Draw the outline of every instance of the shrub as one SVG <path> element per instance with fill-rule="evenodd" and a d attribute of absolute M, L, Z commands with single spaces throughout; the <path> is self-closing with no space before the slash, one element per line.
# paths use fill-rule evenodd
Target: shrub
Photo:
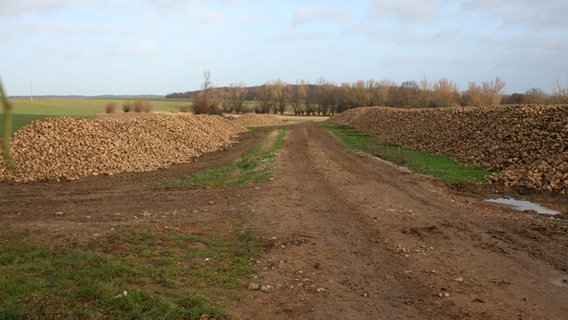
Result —
<path fill-rule="evenodd" d="M 130 112 L 133 107 L 133 105 L 131 101 L 125 101 L 122 105 L 123 110 L 125 113 Z"/>
<path fill-rule="evenodd" d="M 143 111 L 143 101 L 141 100 L 137 100 L 135 101 L 134 102 L 134 112 L 139 113 Z"/>
<path fill-rule="evenodd" d="M 143 100 L 137 99 L 139 100 L 134 101 L 133 108 L 135 110 L 133 111 L 138 113 L 145 112 L 147 113 L 150 112 L 153 106 L 151 103 L 151 102 Z"/>
<path fill-rule="evenodd" d="M 153 106 L 151 102 L 149 101 L 144 101 L 143 108 L 143 112 L 149 113 L 151 110 Z"/>
<path fill-rule="evenodd" d="M 105 109 L 106 113 L 114 113 L 116 108 L 116 103 L 112 101 L 111 102 L 107 102 L 105 105 Z"/>
<path fill-rule="evenodd" d="M 209 105 L 207 97 L 203 94 L 199 94 L 195 99 L 195 100 L 192 105 L 193 112 L 196 114 L 207 114 L 209 111 Z"/>
<path fill-rule="evenodd" d="M 193 103 L 192 108 L 194 113 L 197 114 L 221 114 L 222 112 L 218 105 L 210 99 L 208 98 L 206 94 L 202 93 L 199 93 L 201 94 L 198 94 Z"/>

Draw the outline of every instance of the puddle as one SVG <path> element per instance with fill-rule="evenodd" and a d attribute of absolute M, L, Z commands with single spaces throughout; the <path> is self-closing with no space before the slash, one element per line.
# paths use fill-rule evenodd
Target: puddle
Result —
<path fill-rule="evenodd" d="M 519 200 L 511 198 L 498 198 L 494 199 L 488 199 L 484 201 L 495 203 L 503 204 L 508 205 L 512 207 L 517 210 L 522 211 L 533 210 L 540 214 L 546 214 L 553 215 L 560 214 L 561 212 L 551 209 L 545 207 L 539 204 L 524 200 Z"/>

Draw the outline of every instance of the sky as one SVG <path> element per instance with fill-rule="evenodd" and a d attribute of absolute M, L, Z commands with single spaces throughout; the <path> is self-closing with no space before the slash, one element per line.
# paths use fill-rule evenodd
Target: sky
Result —
<path fill-rule="evenodd" d="M 568 0 L 330 0 L 288 0 L 284 1 L 232 0 L 0 0 L 0 77 L 8 95 L 39 95 L 105 95 L 164 94 L 200 89 L 204 71 L 209 70 L 213 84 L 220 87 L 239 83 L 252 86 L 279 79 L 293 84 L 300 80 L 315 84 L 321 78 L 337 83 L 365 80 L 392 80 L 399 84 L 405 81 L 426 79 L 433 81 L 445 78 L 455 81 L 461 90 L 466 90 L 469 82 L 489 81 L 498 76 L 506 82 L 505 93 L 523 92 L 535 86 L 551 93 L 557 80 L 568 86 Z"/>

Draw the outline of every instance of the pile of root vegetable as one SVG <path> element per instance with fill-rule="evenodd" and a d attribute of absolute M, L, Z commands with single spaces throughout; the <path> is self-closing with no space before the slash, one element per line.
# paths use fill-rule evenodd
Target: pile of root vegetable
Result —
<path fill-rule="evenodd" d="M 330 121 L 343 123 L 360 131 L 376 136 L 381 140 L 416 150 L 430 151 L 450 156 L 458 161 L 500 171 L 491 177 L 491 182 L 498 183 L 524 192 L 545 191 L 566 195 L 568 191 L 568 105 L 519 105 L 511 106 L 443 108 L 435 109 L 398 109 L 383 107 L 360 108 L 351 110 L 332 117 Z"/>
<path fill-rule="evenodd" d="M 283 123 L 281 119 L 275 115 L 263 114 L 248 113 L 234 119 L 233 121 L 238 124 L 245 127 L 258 127 L 267 126 L 282 125 Z"/>
<path fill-rule="evenodd" d="M 17 167 L 12 171 L 7 169 L 4 160 L 0 158 L 0 181 L 20 182 L 73 180 L 89 176 L 104 175 L 111 175 L 123 172 L 145 172 L 189 161 L 206 153 L 225 148 L 236 142 L 237 135 L 248 129 L 220 116 L 198 115 L 188 113 L 178 114 L 118 114 L 89 118 L 74 118 L 62 117 L 39 120 L 14 132 L 11 149 Z"/>

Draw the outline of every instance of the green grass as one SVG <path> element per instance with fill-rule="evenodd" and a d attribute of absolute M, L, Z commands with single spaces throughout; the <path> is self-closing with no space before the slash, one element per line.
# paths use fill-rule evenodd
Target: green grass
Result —
<path fill-rule="evenodd" d="M 233 289 L 246 289 L 248 277 L 255 272 L 249 261 L 263 249 L 256 234 L 241 233 L 242 227 L 237 223 L 232 231 L 225 233 L 212 233 L 208 236 L 185 233 L 173 230 L 159 231 L 131 227 L 118 229 L 110 235 L 82 244 L 72 244 L 65 247 L 51 248 L 35 244 L 26 244 L 25 240 L 6 235 L 0 236 L 0 319 L 43 318 L 56 319 L 63 318 L 86 319 L 197 319 L 205 313 L 212 318 L 223 318 L 227 316 L 226 310 L 214 301 L 226 299 L 242 299 Z M 116 297 L 126 290 L 127 296 Z"/>
<path fill-rule="evenodd" d="M 324 123 L 325 128 L 333 133 L 342 144 L 351 149 L 362 151 L 372 155 L 408 168 L 412 171 L 432 176 L 451 183 L 464 182 L 476 183 L 485 181 L 486 178 L 493 173 L 478 167 L 473 166 L 456 162 L 452 158 L 431 153 L 412 150 L 404 148 L 388 143 L 382 142 L 375 138 L 341 124 L 335 123 Z"/>
<path fill-rule="evenodd" d="M 28 124 L 34 120 L 50 117 L 66 116 L 77 117 L 88 117 L 98 113 L 105 113 L 105 103 L 112 101 L 116 102 L 116 108 L 115 112 L 122 112 L 122 103 L 128 100 L 132 101 L 135 99 L 111 99 L 89 98 L 36 98 L 32 103 L 29 99 L 19 98 L 14 99 L 10 99 L 13 105 L 12 115 L 13 119 L 12 133 L 19 128 Z M 144 99 L 151 102 L 153 105 L 152 111 L 177 111 L 181 108 L 191 105 L 190 100 L 177 99 Z M 0 130 L 3 130 L 2 120 L 4 115 L 0 113 Z"/>
<path fill-rule="evenodd" d="M 286 133 L 286 129 L 280 129 L 274 141 L 271 145 L 267 135 L 260 143 L 255 146 L 239 159 L 227 165 L 202 171 L 190 176 L 165 182 L 158 185 L 159 188 L 207 188 L 225 185 L 239 186 L 251 182 L 261 182 L 266 181 L 270 178 L 272 171 L 272 166 L 281 147 L 284 142 Z"/>

